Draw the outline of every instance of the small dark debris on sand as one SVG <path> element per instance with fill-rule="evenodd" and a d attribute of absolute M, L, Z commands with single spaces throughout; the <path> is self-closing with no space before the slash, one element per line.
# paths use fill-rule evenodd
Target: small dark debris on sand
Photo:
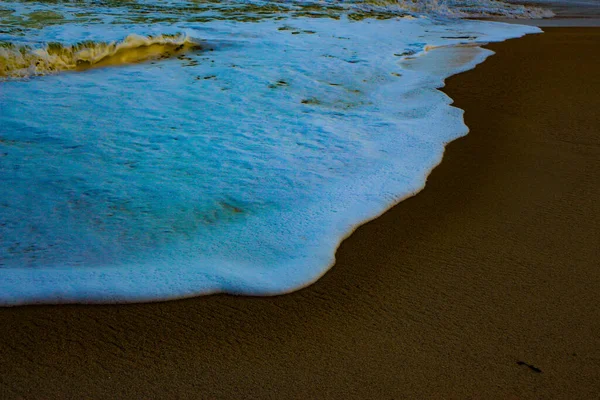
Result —
<path fill-rule="evenodd" d="M 521 361 L 517 361 L 517 365 L 522 366 L 526 366 L 531 370 L 537 373 L 542 373 L 542 370 L 538 368 L 531 364 L 529 364 L 525 362 Z"/>

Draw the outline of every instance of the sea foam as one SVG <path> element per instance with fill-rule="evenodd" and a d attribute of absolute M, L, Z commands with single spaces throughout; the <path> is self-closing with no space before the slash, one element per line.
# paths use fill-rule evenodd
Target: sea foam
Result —
<path fill-rule="evenodd" d="M 355 227 L 422 189 L 430 170 L 441 161 L 445 144 L 467 133 L 460 110 L 451 106 L 451 99 L 438 90 L 446 77 L 474 67 L 492 53 L 476 45 L 537 32 L 537 28 L 480 21 L 441 21 L 424 17 L 362 20 L 296 17 L 252 23 L 229 21 L 136 26 L 140 36 L 175 30 L 208 44 L 213 51 L 187 54 L 158 62 L 0 82 L 0 169 L 4 189 L 0 194 L 0 304 L 67 303 L 155 301 L 218 292 L 258 295 L 274 295 L 304 287 L 319 278 L 333 264 L 336 247 Z M 131 35 L 131 26 L 123 23 L 107 34 L 103 26 L 45 27 L 37 35 L 66 44 L 76 30 L 82 40 L 111 41 Z"/>

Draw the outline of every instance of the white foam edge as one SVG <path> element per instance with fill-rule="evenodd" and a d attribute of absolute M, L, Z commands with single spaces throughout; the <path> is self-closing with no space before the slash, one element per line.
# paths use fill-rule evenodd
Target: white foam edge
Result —
<path fill-rule="evenodd" d="M 219 272 L 229 272 L 220 277 L 211 276 L 189 265 L 184 268 L 174 267 L 165 263 L 142 268 L 137 266 L 67 268 L 63 267 L 41 268 L 0 268 L 2 276 L 0 283 L 0 306 L 15 306 L 29 304 L 66 304 L 71 303 L 96 304 L 135 303 L 180 299 L 216 293 L 226 293 L 251 296 L 275 296 L 304 288 L 319 280 L 335 263 L 335 253 L 340 244 L 360 226 L 378 217 L 400 202 L 415 195 L 425 187 L 427 176 L 442 161 L 446 143 L 468 134 L 468 128 L 462 119 L 463 111 L 451 105 L 453 100 L 438 90 L 439 95 L 446 97 L 446 104 L 453 115 L 457 131 L 452 140 L 439 144 L 437 157 L 417 178 L 414 174 L 409 185 L 402 181 L 402 186 L 393 191 L 387 184 L 385 192 L 403 193 L 392 201 L 387 201 L 376 195 L 365 208 L 364 201 L 355 202 L 349 211 L 345 210 L 344 218 L 332 219 L 329 231 L 320 238 L 320 242 L 325 244 L 319 247 L 316 254 L 311 254 L 310 263 L 303 257 L 290 260 L 283 266 L 273 269 L 265 268 L 259 272 L 253 267 L 244 268 L 239 262 L 229 263 L 221 259 L 212 261 L 219 265 Z M 492 29 L 479 45 L 523 36 L 532 33 L 542 33 L 539 28 L 491 22 L 484 24 L 495 24 L 498 29 Z M 438 77 L 431 90 L 443 87 L 445 78 L 473 68 L 494 53 L 479 46 L 480 53 L 469 62 Z M 436 56 L 436 47 L 417 55 L 426 62 L 425 56 Z M 397 177 L 388 175 L 376 182 L 379 187 L 384 180 L 388 184 Z M 208 258 L 203 258 L 203 263 L 212 262 Z M 506 24 L 510 29 L 502 28 Z"/>

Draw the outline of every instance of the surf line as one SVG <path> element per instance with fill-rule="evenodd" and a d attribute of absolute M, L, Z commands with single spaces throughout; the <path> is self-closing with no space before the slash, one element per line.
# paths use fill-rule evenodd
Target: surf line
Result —
<path fill-rule="evenodd" d="M 40 48 L 34 48 L 24 45 L 14 45 L 10 43 L 0 43 L 0 78 L 20 78 L 43 75 L 66 71 L 83 71 L 88 69 L 132 64 L 175 57 L 191 51 L 203 50 L 205 46 L 201 42 L 186 35 L 173 35 L 146 36 L 130 35 L 120 42 L 100 42 L 88 41 L 68 46 L 57 43 L 50 43 Z"/>

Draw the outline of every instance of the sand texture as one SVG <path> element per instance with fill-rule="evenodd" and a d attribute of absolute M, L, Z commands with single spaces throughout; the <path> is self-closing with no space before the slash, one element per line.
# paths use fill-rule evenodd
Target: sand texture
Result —
<path fill-rule="evenodd" d="M 249 298 L 220 295 L 165 303 L 116 306 L 41 306 L 0 309 L 0 399 L 115 398 L 401 399 L 410 398 L 593 399 L 600 393 L 600 114 L 600 28 L 551 28 L 546 33 L 488 46 L 497 53 L 476 69 L 448 79 L 446 91 L 463 110 L 471 134 L 450 144 L 442 164 L 432 172 L 424 191 L 359 229 L 340 246 L 335 267 L 313 286 L 289 295 L 270 298 Z"/>

